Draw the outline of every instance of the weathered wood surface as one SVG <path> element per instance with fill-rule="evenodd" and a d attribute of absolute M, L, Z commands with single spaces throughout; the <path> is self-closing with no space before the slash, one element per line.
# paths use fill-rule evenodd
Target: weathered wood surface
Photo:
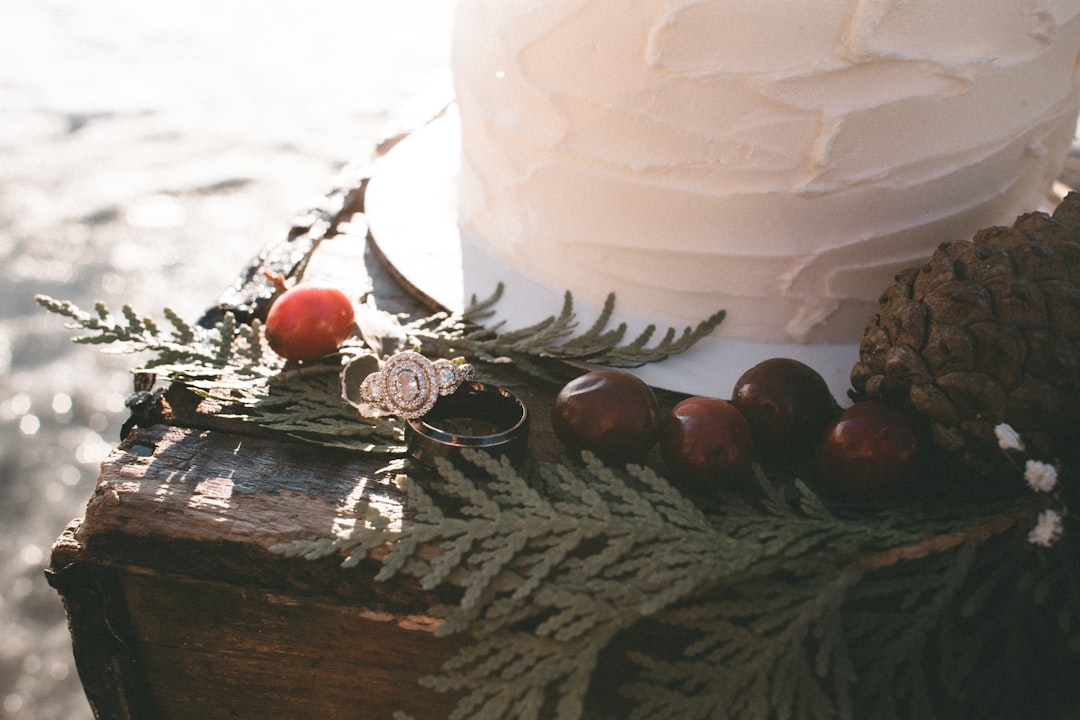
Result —
<path fill-rule="evenodd" d="M 178 542 L 235 542 L 264 551 L 282 540 L 323 535 L 349 515 L 362 497 L 396 515 L 401 506 L 390 480 L 377 476 L 380 463 L 364 457 L 313 446 L 283 444 L 266 439 L 163 426 L 134 431 L 106 460 L 77 539 L 92 550 L 115 534 L 123 540 L 162 536 Z M 169 560 L 156 553 L 153 561 L 161 566 Z M 123 546 L 107 548 L 109 553 L 124 552 Z"/>
<path fill-rule="evenodd" d="M 456 641 L 431 636 L 439 621 L 423 615 L 432 598 L 407 582 L 375 583 L 367 567 L 344 573 L 337 558 L 315 561 L 282 558 L 269 549 L 280 541 L 325 536 L 331 528 L 350 525 L 354 505 L 362 498 L 394 515 L 402 508 L 394 486 L 372 460 L 353 454 L 224 433 L 159 426 L 137 430 L 109 456 L 83 521 L 74 523 L 53 550 L 52 579 L 67 601 L 80 669 L 93 705 L 101 718 L 346 718 L 389 717 L 397 708 L 422 717 L 445 717 L 454 699 L 422 690 L 418 677 L 435 672 L 457 647 Z"/>

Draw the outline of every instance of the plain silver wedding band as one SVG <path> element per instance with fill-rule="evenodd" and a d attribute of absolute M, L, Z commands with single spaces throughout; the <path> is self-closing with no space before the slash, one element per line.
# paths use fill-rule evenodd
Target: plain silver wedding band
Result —
<path fill-rule="evenodd" d="M 440 397 L 431 410 L 422 417 L 408 419 L 406 435 L 409 455 L 428 466 L 434 467 L 436 459 L 441 457 L 455 462 L 465 449 L 484 451 L 497 457 L 505 455 L 512 461 L 518 461 L 525 457 L 528 438 L 529 414 L 524 404 L 515 394 L 504 388 L 480 382 L 465 382 L 452 394 Z"/>

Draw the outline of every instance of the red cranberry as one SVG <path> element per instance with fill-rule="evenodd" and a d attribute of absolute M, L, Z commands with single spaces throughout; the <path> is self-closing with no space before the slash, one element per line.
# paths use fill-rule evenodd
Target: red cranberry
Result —
<path fill-rule="evenodd" d="M 845 410 L 826 429 L 819 457 L 819 465 L 822 481 L 830 489 L 841 494 L 867 496 L 881 494 L 898 486 L 911 476 L 920 450 L 920 443 L 911 418 L 903 409 L 877 401 L 861 401 Z"/>
<path fill-rule="evenodd" d="M 825 381 L 817 371 L 796 360 L 784 358 L 774 358 L 763 361 L 745 372 L 735 384 L 731 401 L 745 416 L 753 433 L 755 449 L 764 458 L 780 460 L 809 457 L 816 450 L 825 427 L 838 414 L 838 407 Z"/>
<path fill-rule="evenodd" d="M 655 443 L 659 432 L 659 408 L 655 393 L 645 382 L 627 372 L 616 370 L 600 370 L 587 373 L 569 382 L 556 396 L 552 407 L 551 423 L 557 437 L 572 449 L 589 450 L 608 462 L 623 463 L 642 459 Z"/>
<path fill-rule="evenodd" d="M 338 289 L 311 285 L 298 285 L 287 290 L 274 301 L 269 310 L 265 323 L 265 336 L 272 350 L 286 359 L 304 362 L 314 360 L 336 351 L 354 329 L 354 308 L 348 297 Z"/>
<path fill-rule="evenodd" d="M 714 488 L 727 483 L 738 477 L 748 467 L 752 448 L 752 434 L 747 421 L 734 405 L 724 400 L 700 396 L 686 399 L 675 406 L 666 417 L 662 425 L 660 443 L 662 454 L 672 473 L 674 482 L 683 482 L 702 489 Z"/>

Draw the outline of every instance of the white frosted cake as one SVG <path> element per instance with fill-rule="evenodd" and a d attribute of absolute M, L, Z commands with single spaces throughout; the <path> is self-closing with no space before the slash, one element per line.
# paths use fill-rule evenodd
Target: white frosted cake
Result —
<path fill-rule="evenodd" d="M 826 0 L 794 2 L 773 0 L 458 0 L 452 71 L 462 134 L 456 196 L 466 261 L 464 274 L 525 279 L 559 299 L 569 289 L 579 303 L 595 308 L 612 291 L 623 318 L 682 329 L 723 308 L 728 314 L 709 345 L 685 361 L 720 377 L 715 387 L 676 388 L 718 394 L 756 359 L 784 353 L 844 374 L 858 358 L 854 349 L 881 293 L 898 270 L 919 263 L 942 241 L 969 239 L 977 228 L 1011 222 L 1020 213 L 1044 207 L 1075 133 L 1079 96 L 1080 0 Z M 518 306 L 550 315 L 538 296 Z"/>

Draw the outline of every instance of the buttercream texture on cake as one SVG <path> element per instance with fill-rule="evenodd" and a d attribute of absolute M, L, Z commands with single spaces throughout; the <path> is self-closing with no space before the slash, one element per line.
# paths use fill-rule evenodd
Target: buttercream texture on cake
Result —
<path fill-rule="evenodd" d="M 725 308 L 722 337 L 755 342 L 804 344 L 857 342 L 881 292 L 898 270 L 920 262 L 942 241 L 966 239 L 978 228 L 1011 222 L 1018 214 L 1045 206 L 1076 130 L 1080 41 L 1080 0 L 636 0 L 619 4 L 594 0 L 458 0 L 453 63 L 462 145 L 459 205 L 462 236 L 541 285 L 596 303 L 615 291 L 621 313 L 663 326 L 684 326 Z"/>

